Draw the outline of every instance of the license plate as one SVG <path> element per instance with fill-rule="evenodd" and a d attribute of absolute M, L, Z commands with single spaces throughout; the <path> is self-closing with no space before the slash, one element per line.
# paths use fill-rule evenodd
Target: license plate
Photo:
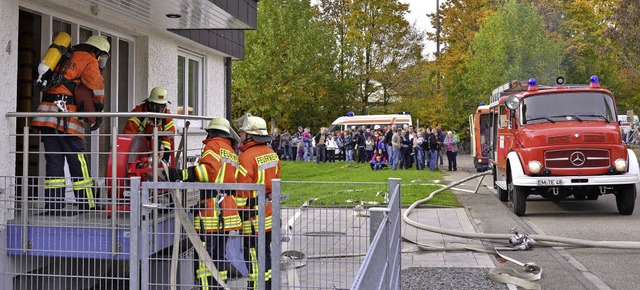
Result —
<path fill-rule="evenodd" d="M 540 186 L 555 186 L 564 184 L 562 179 L 545 179 L 543 180 L 537 180 L 537 184 Z"/>

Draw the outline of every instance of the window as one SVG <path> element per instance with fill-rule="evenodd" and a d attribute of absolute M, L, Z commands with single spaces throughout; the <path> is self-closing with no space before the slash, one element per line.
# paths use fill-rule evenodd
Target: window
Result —
<path fill-rule="evenodd" d="M 178 77 L 177 110 L 177 114 L 194 115 L 203 115 L 202 105 L 203 103 L 202 96 L 203 86 L 202 84 L 203 60 L 202 56 L 195 55 L 184 51 L 179 51 L 178 56 Z M 184 125 L 184 120 L 175 120 L 176 125 L 181 129 Z M 201 128 L 202 126 L 201 122 L 197 122 L 194 125 Z"/>
<path fill-rule="evenodd" d="M 521 124 L 534 124 L 546 122 L 581 121 L 603 121 L 608 123 L 616 121 L 615 107 L 613 99 L 610 95 L 598 92 L 560 92 L 556 93 L 552 93 L 535 95 L 524 98 L 522 107 L 523 115 L 521 119 Z"/>

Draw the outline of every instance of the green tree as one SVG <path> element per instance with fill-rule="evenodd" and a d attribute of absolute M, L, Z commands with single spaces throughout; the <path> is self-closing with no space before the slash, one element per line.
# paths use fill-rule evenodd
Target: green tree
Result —
<path fill-rule="evenodd" d="M 431 65 L 432 69 L 427 79 L 422 81 L 432 84 L 431 97 L 427 99 L 424 111 L 431 125 L 441 125 L 464 132 L 462 128 L 466 127 L 466 116 L 472 112 L 478 105 L 477 100 L 470 100 L 468 89 L 463 80 L 466 69 L 466 63 L 470 55 L 470 47 L 475 35 L 482 27 L 487 19 L 495 13 L 497 1 L 485 0 L 450 0 L 441 4 L 439 15 L 441 51 L 435 54 L 435 59 Z M 429 14 L 432 26 L 436 28 L 436 14 Z M 427 33 L 428 39 L 435 42 L 436 38 L 435 33 Z"/>
<path fill-rule="evenodd" d="M 617 98 L 619 110 L 624 111 L 631 109 L 640 112 L 640 69 L 640 29 L 640 6 L 638 2 L 634 0 L 618 0 L 612 9 L 613 13 L 604 33 L 608 40 L 606 47 L 613 55 L 611 61 L 617 64 L 616 80 L 620 83 L 619 89 L 615 91 Z"/>
<path fill-rule="evenodd" d="M 258 3 L 258 17 L 259 21 L 257 31 L 246 31 L 245 60 L 234 62 L 232 91 L 233 105 L 233 114 L 237 116 L 247 112 L 260 116 L 273 125 L 283 128 L 292 128 L 298 125 L 320 126 L 325 125 L 333 111 L 348 106 L 348 100 L 335 97 L 343 87 L 335 78 L 336 72 L 335 39 L 330 29 L 317 19 L 318 11 L 311 5 L 309 0 L 263 0 Z"/>
<path fill-rule="evenodd" d="M 553 83 L 556 77 L 561 74 L 560 65 L 562 58 L 561 44 L 554 41 L 544 33 L 544 24 L 538 14 L 535 6 L 514 0 L 510 0 L 505 5 L 496 15 L 489 18 L 482 29 L 475 36 L 472 42 L 471 49 L 464 80 L 472 100 L 481 101 L 486 100 L 493 89 L 501 84 L 514 79 L 527 79 L 534 77 L 541 83 Z"/>
<path fill-rule="evenodd" d="M 338 67 L 340 77 L 349 80 L 354 86 L 348 97 L 354 98 L 356 102 L 356 111 L 365 114 L 379 112 L 389 112 L 390 99 L 399 97 L 394 90 L 405 82 L 403 70 L 416 64 L 421 59 L 422 37 L 403 17 L 408 11 L 408 5 L 398 1 L 378 0 L 321 0 L 319 6 L 323 15 L 323 19 L 334 27 L 333 31 L 337 35 Z"/>

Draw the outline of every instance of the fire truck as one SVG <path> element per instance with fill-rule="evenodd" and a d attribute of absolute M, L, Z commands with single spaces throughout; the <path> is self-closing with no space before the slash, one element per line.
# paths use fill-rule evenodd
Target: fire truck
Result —
<path fill-rule="evenodd" d="M 613 94 L 600 86 L 597 76 L 592 76 L 588 85 L 565 85 L 563 77 L 558 77 L 554 86 L 538 86 L 536 79 L 509 82 L 495 89 L 490 99 L 491 132 L 490 165 L 493 170 L 494 185 L 501 201 L 511 201 L 514 213 L 519 216 L 525 216 L 527 197 L 535 195 L 558 202 L 571 197 L 578 200 L 597 200 L 600 195 L 615 194 L 618 212 L 622 215 L 633 214 L 636 196 L 636 184 L 640 179 L 638 161 L 634 152 L 626 147 L 623 143 Z"/>
<path fill-rule="evenodd" d="M 471 154 L 475 167 L 478 172 L 486 171 L 489 167 L 489 152 L 491 136 L 490 123 L 491 119 L 490 110 L 490 106 L 481 103 L 473 114 L 469 115 L 469 119 Z"/>

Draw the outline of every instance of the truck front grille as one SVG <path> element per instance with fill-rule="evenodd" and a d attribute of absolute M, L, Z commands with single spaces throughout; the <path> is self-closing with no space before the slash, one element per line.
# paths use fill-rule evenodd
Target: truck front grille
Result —
<path fill-rule="evenodd" d="M 610 155 L 608 150 L 600 149 L 565 149 L 563 150 L 553 150 L 545 152 L 544 156 L 545 158 L 545 167 L 551 169 L 592 168 L 606 168 L 610 166 Z"/>

